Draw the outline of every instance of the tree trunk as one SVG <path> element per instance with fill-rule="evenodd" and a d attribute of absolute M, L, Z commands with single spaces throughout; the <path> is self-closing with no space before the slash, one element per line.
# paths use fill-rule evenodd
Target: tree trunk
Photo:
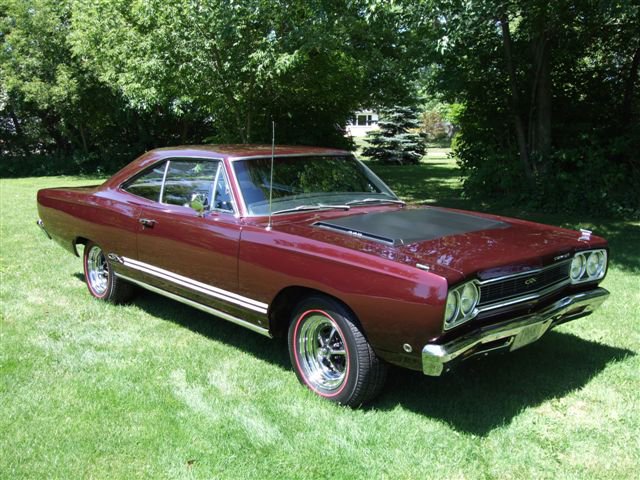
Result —
<path fill-rule="evenodd" d="M 18 143 L 26 157 L 30 154 L 30 152 L 26 145 L 27 143 L 23 133 L 22 126 L 12 106 L 9 104 L 8 112 L 15 129 L 16 135 L 18 138 Z"/>
<path fill-rule="evenodd" d="M 22 137 L 22 128 L 20 123 L 15 113 L 15 112 L 11 106 L 9 106 L 8 112 L 14 126 L 15 132 L 18 137 Z"/>
<path fill-rule="evenodd" d="M 86 154 L 88 153 L 88 149 L 85 131 L 82 123 L 79 123 L 78 126 L 83 148 L 83 152 Z"/>
<path fill-rule="evenodd" d="M 64 137 L 61 133 L 59 129 L 59 122 L 57 118 L 44 112 L 40 112 L 39 116 L 40 116 L 43 125 L 48 134 L 52 137 L 56 146 L 57 153 L 64 153 L 68 152 L 68 143 Z"/>
<path fill-rule="evenodd" d="M 212 43 L 211 50 L 212 56 L 215 67 L 215 71 L 219 79 L 222 92 L 227 100 L 231 109 L 232 109 L 235 117 L 237 131 L 241 139 L 242 143 L 248 143 L 247 134 L 242 117 L 241 106 L 235 97 L 229 84 L 223 73 L 223 67 L 224 63 L 221 55 L 216 45 Z"/>
<path fill-rule="evenodd" d="M 249 104 L 246 115 L 246 125 L 245 129 L 246 135 L 246 139 L 247 143 L 251 143 L 252 118 L 252 114 L 251 107 Z"/>
<path fill-rule="evenodd" d="M 633 113 L 633 98 L 635 86 L 638 79 L 640 63 L 640 47 L 636 49 L 632 58 L 631 68 L 627 77 L 625 80 L 624 88 L 624 92 L 621 111 L 621 120 L 625 126 L 625 127 L 631 124 Z"/>
<path fill-rule="evenodd" d="M 552 139 L 551 132 L 551 105 L 552 91 L 550 55 L 546 34 L 542 32 L 542 37 L 540 41 L 542 45 L 539 60 L 539 68 L 536 69 L 538 76 L 536 83 L 536 91 L 535 142 L 531 147 L 533 152 L 535 152 L 535 161 L 539 163 L 537 170 L 545 171 L 547 160 L 551 152 Z"/>
<path fill-rule="evenodd" d="M 187 142 L 188 128 L 188 123 L 186 118 L 183 118 L 182 123 L 181 139 L 181 143 L 184 144 Z"/>
<path fill-rule="evenodd" d="M 530 162 L 526 140 L 524 127 L 520 111 L 520 101 L 516 76 L 512 57 L 511 38 L 508 20 L 504 14 L 499 20 L 502 31 L 505 60 L 511 90 L 510 101 L 512 112 L 512 116 L 514 124 L 520 159 L 526 177 L 529 181 L 533 179 L 533 174 Z"/>

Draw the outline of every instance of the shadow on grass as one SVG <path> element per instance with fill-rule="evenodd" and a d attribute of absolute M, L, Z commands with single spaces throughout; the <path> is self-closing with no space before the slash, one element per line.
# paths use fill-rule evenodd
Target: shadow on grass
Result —
<path fill-rule="evenodd" d="M 451 161 L 435 159 L 415 165 L 393 166 L 373 163 L 368 164 L 398 195 L 412 203 L 433 203 L 454 208 L 470 208 L 469 201 L 461 197 L 462 192 L 460 172 Z"/>
<path fill-rule="evenodd" d="M 524 409 L 537 406 L 551 399 L 561 397 L 584 386 L 610 364 L 632 356 L 634 352 L 585 340 L 570 334 L 553 331 L 534 344 L 514 353 L 494 356 L 461 364 L 456 371 L 438 378 L 428 377 L 419 372 L 390 367 L 389 377 L 381 396 L 365 408 L 383 412 L 400 406 L 427 417 L 443 421 L 459 432 L 485 436 L 496 428 L 507 424 Z M 293 373 L 285 339 L 269 339 L 224 320 L 140 288 L 132 303 L 154 317 L 171 322 L 212 340 L 234 347 L 274 366 Z M 78 272 L 75 277 L 84 282 L 84 276 Z"/>
<path fill-rule="evenodd" d="M 291 368 L 285 339 L 270 339 L 220 318 L 167 298 L 140 288 L 134 298 L 132 303 L 154 317 L 172 322 L 198 334 L 233 347 L 286 370 Z M 85 276 L 79 275 L 83 280 Z"/>
<path fill-rule="evenodd" d="M 636 354 L 631 351 L 588 341 L 570 334 L 551 332 L 540 341 L 517 352 L 490 357 L 462 364 L 455 372 L 438 378 L 424 376 L 419 372 L 393 368 L 382 396 L 371 407 L 377 410 L 389 410 L 399 406 L 429 417 L 441 420 L 459 432 L 485 436 L 497 427 L 508 424 L 524 409 L 537 406 L 548 400 L 564 396 L 583 387 L 610 364 Z"/>

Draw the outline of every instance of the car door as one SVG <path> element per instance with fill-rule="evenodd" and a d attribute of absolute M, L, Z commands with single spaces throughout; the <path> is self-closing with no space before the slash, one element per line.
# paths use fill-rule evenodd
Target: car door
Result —
<path fill-rule="evenodd" d="M 138 257 L 132 264 L 150 283 L 162 289 L 230 314 L 246 318 L 262 317 L 266 312 L 266 305 L 238 295 L 238 253 L 241 225 L 231 193 L 224 164 L 221 160 L 190 158 L 171 158 L 166 163 L 163 183 L 159 202 L 147 203 L 140 206 L 139 228 L 137 237 Z M 200 213 L 193 208 L 197 204 L 203 208 Z"/>

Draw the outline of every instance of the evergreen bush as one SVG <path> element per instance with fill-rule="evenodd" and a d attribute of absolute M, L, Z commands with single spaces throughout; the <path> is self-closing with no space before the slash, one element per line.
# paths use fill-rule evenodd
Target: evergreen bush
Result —
<path fill-rule="evenodd" d="M 426 153 L 426 146 L 424 140 L 418 132 L 421 125 L 417 109 L 413 107 L 403 106 L 395 106 L 380 112 L 379 129 L 369 132 L 366 139 L 370 146 L 363 150 L 363 155 L 385 163 L 402 165 L 407 164 L 417 164 Z"/>

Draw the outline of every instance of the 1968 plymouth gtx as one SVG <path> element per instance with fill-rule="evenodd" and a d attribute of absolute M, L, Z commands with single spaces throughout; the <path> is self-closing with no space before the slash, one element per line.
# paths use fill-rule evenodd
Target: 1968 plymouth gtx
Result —
<path fill-rule="evenodd" d="M 608 243 L 585 230 L 578 232 L 509 218 L 435 207 L 406 206 L 378 177 L 346 151 L 317 148 L 230 145 L 166 148 L 149 151 L 97 187 L 43 189 L 38 192 L 39 224 L 48 236 L 76 255 L 83 244 L 85 278 L 91 296 L 111 302 L 127 301 L 138 285 L 268 336 L 287 335 L 292 365 L 300 381 L 320 396 L 342 404 L 358 405 L 373 398 L 383 386 L 389 363 L 437 376 L 464 360 L 487 352 L 512 351 L 535 341 L 558 324 L 590 314 L 609 294 L 598 286 L 607 272 Z"/>

